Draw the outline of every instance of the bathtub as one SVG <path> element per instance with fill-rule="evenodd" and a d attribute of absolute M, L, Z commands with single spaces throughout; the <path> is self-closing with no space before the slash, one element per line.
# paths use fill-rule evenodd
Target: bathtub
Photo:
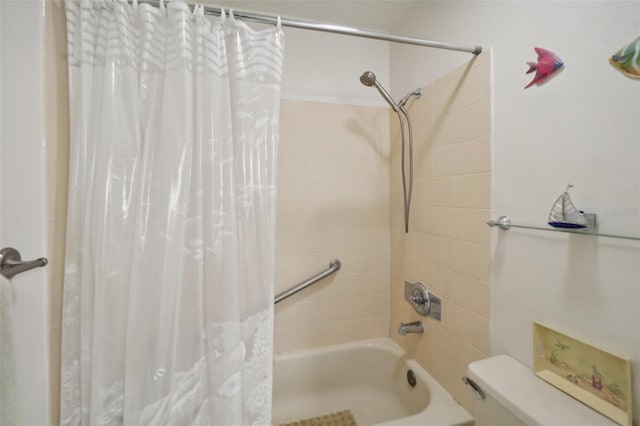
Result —
<path fill-rule="evenodd" d="M 473 426 L 473 417 L 455 401 L 451 395 L 416 362 L 408 358 L 404 351 L 391 339 L 379 338 L 276 355 L 274 365 L 273 410 L 273 425 L 350 409 L 359 426 L 375 425 L 436 426 Z M 407 370 L 412 370 L 416 379 L 415 388 L 408 385 Z"/>

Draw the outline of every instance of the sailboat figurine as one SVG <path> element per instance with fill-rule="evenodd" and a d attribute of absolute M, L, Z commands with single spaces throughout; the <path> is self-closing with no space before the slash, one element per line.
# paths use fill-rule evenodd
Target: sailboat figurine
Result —
<path fill-rule="evenodd" d="M 550 212 L 549 217 L 548 224 L 553 227 L 560 228 L 569 228 L 576 229 L 589 227 L 590 223 L 587 218 L 583 215 L 583 212 L 578 210 L 574 205 L 568 193 L 569 188 L 573 187 L 574 185 L 568 184 L 567 188 L 555 202 Z"/>

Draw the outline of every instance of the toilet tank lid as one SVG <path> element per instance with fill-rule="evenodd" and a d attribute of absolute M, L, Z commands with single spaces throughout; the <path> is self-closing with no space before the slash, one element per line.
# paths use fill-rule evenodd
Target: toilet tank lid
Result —
<path fill-rule="evenodd" d="M 489 395 L 528 425 L 559 425 L 568 426 L 609 425 L 613 426 L 617 424 L 534 375 L 531 369 L 508 355 L 499 355 L 469 364 L 467 374 L 474 381 Z"/>

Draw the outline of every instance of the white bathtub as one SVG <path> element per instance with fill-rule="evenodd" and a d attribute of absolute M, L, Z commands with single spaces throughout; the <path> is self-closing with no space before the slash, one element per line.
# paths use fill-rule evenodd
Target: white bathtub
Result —
<path fill-rule="evenodd" d="M 435 426 L 473 426 L 473 418 L 415 361 L 410 359 L 396 343 L 387 338 L 372 339 L 302 351 L 275 355 L 273 402 L 273 425 L 350 409 L 359 426 L 376 425 Z M 407 370 L 412 370 L 417 380 L 416 387 L 408 385 Z"/>

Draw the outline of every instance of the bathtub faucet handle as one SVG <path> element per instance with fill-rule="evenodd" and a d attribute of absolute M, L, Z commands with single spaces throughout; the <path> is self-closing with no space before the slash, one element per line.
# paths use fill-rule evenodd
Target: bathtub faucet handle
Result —
<path fill-rule="evenodd" d="M 415 304 L 419 305 L 423 305 L 428 302 L 426 301 L 423 295 L 418 293 L 419 294 L 414 294 L 410 296 L 410 300 Z"/>
<path fill-rule="evenodd" d="M 426 316 L 430 314 L 431 308 L 431 294 L 423 283 L 419 282 L 415 282 L 405 281 L 405 289 L 404 287 L 405 298 L 420 315 Z"/>

